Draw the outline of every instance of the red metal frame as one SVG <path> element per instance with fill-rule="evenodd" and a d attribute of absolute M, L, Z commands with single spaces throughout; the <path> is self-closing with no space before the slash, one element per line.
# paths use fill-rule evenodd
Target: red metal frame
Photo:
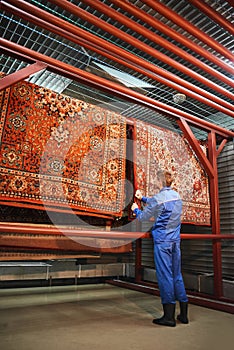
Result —
<path fill-rule="evenodd" d="M 217 155 L 216 155 L 218 159 L 219 154 L 222 152 L 222 151 L 224 147 L 227 142 L 227 139 L 223 139 L 217 150 Z"/>
<path fill-rule="evenodd" d="M 232 74 L 233 74 L 233 68 L 225 62 L 212 54 L 212 53 L 206 50 L 188 38 L 180 34 L 175 30 L 169 27 L 162 22 L 156 18 L 141 10 L 136 6 L 132 3 L 119 0 L 112 0 L 112 3 L 132 14 L 140 19 L 144 22 L 149 24 L 151 27 L 156 29 L 177 41 L 178 42 L 189 48 L 193 51 L 206 58 L 207 60 L 212 62 L 223 69 Z"/>
<path fill-rule="evenodd" d="M 63 234 L 68 236 L 77 237 L 107 238 L 124 239 L 140 239 L 151 238 L 151 233 L 139 231 L 140 226 L 137 227 L 138 230 L 134 232 L 109 230 L 105 231 L 99 229 L 91 230 L 86 230 L 84 229 L 80 230 L 73 227 L 58 225 L 56 226 L 44 224 L 15 223 L 7 222 L 0 222 L 0 232 L 3 233 L 24 234 L 39 235 L 58 235 Z M 184 233 L 180 235 L 182 239 L 216 240 L 229 239 L 231 240 L 234 239 L 233 235 L 223 234 L 219 234 L 214 236 L 213 234 L 192 234 Z"/>
<path fill-rule="evenodd" d="M 219 200 L 218 178 L 217 163 L 216 138 L 215 132 L 210 132 L 208 135 L 208 153 L 209 159 L 213 167 L 214 171 L 214 177 L 210 177 L 210 196 L 211 208 L 212 228 L 212 232 L 215 236 L 220 234 L 220 223 Z M 221 297 L 223 292 L 222 281 L 222 267 L 221 246 L 221 242 L 216 240 L 213 243 L 213 253 L 214 275 L 214 289 L 216 297 L 219 298 Z"/>
<path fill-rule="evenodd" d="M 0 89 L 5 89 L 11 85 L 15 84 L 16 83 L 29 77 L 29 76 L 34 74 L 44 69 L 46 69 L 47 65 L 41 62 L 37 62 L 33 64 L 32 64 L 29 66 L 22 69 L 2 78 L 0 82 Z"/>
<path fill-rule="evenodd" d="M 119 96 L 124 99 L 127 99 L 135 103 L 144 105 L 145 106 L 169 115 L 176 119 L 182 117 L 191 123 L 207 130 L 213 130 L 223 137 L 234 137 L 234 132 L 223 128 L 194 116 L 188 113 L 158 101 L 118 84 L 97 76 L 86 71 L 81 70 L 63 62 L 57 60 L 34 51 L 14 43 L 8 41 L 4 39 L 0 39 L 0 48 L 6 51 L 10 54 L 21 56 L 29 61 L 41 61 L 47 64 L 48 69 L 59 74 L 92 86 Z"/>
<path fill-rule="evenodd" d="M 212 298 L 212 296 L 199 293 L 188 292 L 188 298 L 190 303 L 204 307 L 213 309 L 226 312 L 229 313 L 234 314 L 234 308 L 233 301 L 225 298 L 223 298 L 219 300 Z M 155 284 L 144 282 L 142 280 L 141 284 L 118 280 L 108 280 L 107 282 L 112 285 L 118 286 L 119 287 L 126 288 L 153 295 L 160 296 L 160 294 L 159 290 L 155 285 Z"/>
<path fill-rule="evenodd" d="M 21 12 L 18 8 L 10 6 L 4 1 L 2 3 L 2 8 L 8 11 L 16 14 L 34 23 L 38 24 L 38 18 L 42 19 L 41 25 L 48 30 L 53 32 L 94 51 L 115 61 L 154 79 L 162 83 L 171 87 L 175 90 L 179 91 L 200 101 L 230 116 L 234 117 L 234 105 L 188 82 L 183 80 L 177 76 L 166 71 L 104 40 L 92 34 L 38 8 L 21 0 L 7 0 L 21 8 L 26 12 Z M 93 18 L 93 22 L 100 27 L 100 21 L 94 15 L 93 17 L 85 11 L 70 3 L 69 4 L 59 1 L 59 4 L 78 16 L 82 16 L 89 21 Z M 233 99 L 233 95 L 226 91 L 227 96 Z M 85 42 L 80 40 L 80 36 L 87 41 Z M 103 22 L 104 29 L 107 26 L 106 22 Z M 151 72 L 156 73 L 156 74 L 149 73 Z M 124 32 L 122 33 L 126 36 Z"/>
<path fill-rule="evenodd" d="M 26 234 L 35 235 L 41 234 L 39 235 L 59 235 L 63 234 L 69 237 L 83 237 L 100 238 L 113 239 L 111 238 L 118 239 L 138 239 L 139 237 L 144 238 L 149 238 L 151 234 L 142 232 L 116 231 L 112 230 L 113 231 L 104 231 L 99 229 L 91 230 L 81 230 L 57 225 L 59 226 L 38 224 L 16 223 L 0 222 L 0 233 Z M 0 243 L 2 238 L 0 235 Z"/>
<path fill-rule="evenodd" d="M 111 34 L 122 39 L 123 41 L 127 42 L 136 47 L 146 52 L 156 58 L 166 63 L 171 66 L 180 70 L 186 74 L 188 74 L 187 68 L 176 61 L 165 55 L 155 50 L 151 47 L 136 39 L 106 22 L 89 13 L 77 6 L 71 3 L 66 2 L 65 4 L 63 0 L 51 0 L 51 2 L 60 7 L 70 12 L 78 17 L 80 17 Z M 187 88 L 193 91 L 186 91 L 189 96 L 194 91 L 208 99 L 212 99 L 214 101 L 203 100 L 203 102 L 213 106 L 213 108 L 218 108 L 220 110 L 221 106 L 218 107 L 216 104 L 217 103 L 230 108 L 230 111 L 226 109 L 225 113 L 234 117 L 234 113 L 230 112 L 234 109 L 233 105 L 225 101 L 203 89 L 202 89 L 197 86 L 192 84 L 187 81 L 182 79 L 178 76 L 161 69 L 150 63 L 138 58 L 139 64 L 142 68 L 144 66 L 155 73 L 159 71 L 161 75 Z M 132 55 L 127 51 L 127 59 L 137 59 L 135 56 L 132 58 Z M 106 46 L 111 49 L 112 44 L 106 41 Z M 202 82 L 203 78 L 197 75 L 197 80 Z M 103 12 L 104 3 L 99 9 Z M 96 1 L 94 1 L 92 6 L 96 7 Z M 200 100 L 200 96 L 196 96 L 195 98 Z M 10 0 L 9 1 L 14 2 L 17 0 Z M 19 4 L 23 0 L 18 0 Z M 120 53 L 120 49 L 118 46 L 118 50 Z M 157 80 L 157 76 L 153 78 Z M 192 71 L 189 72 L 193 75 Z M 95 42 L 97 39 L 95 36 Z M 167 82 L 164 83 L 167 85 Z M 180 89 L 179 87 L 176 88 Z M 212 102 L 215 101 L 216 103 Z"/>
<path fill-rule="evenodd" d="M 50 70 L 78 81 L 112 93 L 136 103 L 140 103 L 155 110 L 160 111 L 164 114 L 168 114 L 177 120 L 182 130 L 185 134 L 209 176 L 212 214 L 212 235 L 181 234 L 181 239 L 211 239 L 213 243 L 213 251 L 214 273 L 215 298 L 221 301 L 223 292 L 222 287 L 221 239 L 233 239 L 233 235 L 221 235 L 220 230 L 219 203 L 218 190 L 217 158 L 224 146 L 227 140 L 223 140 L 217 150 L 216 139 L 216 133 L 225 138 L 230 137 L 234 137 L 234 132 L 225 129 L 172 107 L 154 100 L 150 98 L 125 87 L 76 68 L 64 63 L 5 40 L 1 39 L 2 49 L 11 55 L 13 54 L 23 58 L 30 62 L 35 61 L 40 62 L 41 67 L 46 67 Z M 78 35 L 77 40 L 89 45 L 87 41 L 90 41 L 90 48 L 94 50 L 99 50 L 99 54 L 104 48 L 105 54 L 121 63 L 121 59 L 122 53 L 125 60 L 122 60 L 122 64 L 130 67 L 136 70 L 138 64 L 138 69 L 148 69 L 158 74 L 156 67 L 113 45 L 76 27 L 51 15 L 46 12 L 39 9 L 34 6 L 26 7 L 26 3 L 20 0 L 9 0 L 8 2 L 15 4 L 19 7 L 24 6 L 24 9 L 30 11 L 31 15 L 37 16 L 45 21 L 49 21 L 56 18 L 57 24 L 57 29 L 56 33 L 65 37 L 65 30 L 67 30 L 69 39 L 75 42 L 75 35 Z M 143 1 L 148 4 L 167 17 L 176 22 L 180 20 L 179 25 L 192 33 L 204 41 L 230 59 L 230 52 L 224 48 L 162 4 L 151 0 Z M 105 232 L 105 238 L 109 235 L 120 235 L 121 238 L 138 238 L 137 242 L 136 263 L 136 281 L 141 283 L 141 238 L 138 237 L 149 238 L 149 234 L 145 234 L 141 232 L 130 233 L 128 232 L 115 233 L 117 232 Z M 208 131 L 208 159 L 201 151 L 198 142 L 189 127 L 187 122 L 191 123 Z M 91 15 L 84 12 L 71 3 L 58 0 L 52 2 L 59 6 L 63 7 L 75 14 L 91 21 L 91 19 L 86 17 Z M 10 75 L 4 80 L 9 82 L 3 86 L 8 86 L 17 80 L 14 76 Z M 9 228 L 0 224 L 0 232 L 6 232 L 6 230 L 15 230 L 11 223 Z M 32 65 L 23 71 L 23 75 L 29 75 L 31 68 L 36 66 Z M 100 20 L 95 18 L 92 22 L 100 28 Z M 205 100 L 203 96 L 201 101 L 213 106 L 212 101 Z M 219 105 L 218 110 L 225 110 L 225 114 L 234 115 L 226 112 L 226 108 Z M 92 236 L 94 233 L 81 231 L 83 235 Z M 103 27 L 111 32 L 110 25 Z M 21 226 L 22 231 L 28 232 L 27 228 Z M 95 235 L 104 235 L 103 232 L 95 232 Z M 225 101 L 219 99 L 218 102 L 227 105 Z M 6 1 L 1 3 L 9 9 Z M 52 230 L 48 234 L 59 234 Z M 166 79 L 160 77 L 166 85 Z M 48 22 L 47 29 L 52 28 Z M 165 77 L 171 79 L 171 74 Z M 208 97 L 215 98 L 214 94 Z M 27 16 L 26 11 L 22 16 Z M 30 18 L 36 22 L 36 18 Z M 176 81 L 181 84 L 181 80 Z M 75 235 L 80 233 L 76 231 Z M 22 70 L 18 75 L 22 74 Z M 145 75 L 149 74 L 145 71 Z"/>
<path fill-rule="evenodd" d="M 227 30 L 233 35 L 234 35 L 234 28 L 232 24 L 224 18 L 216 11 L 206 3 L 204 1 L 194 0 L 189 0 L 190 4 L 191 3 L 204 13 L 210 18 L 214 21 L 218 23 L 219 25 Z"/>
<path fill-rule="evenodd" d="M 178 122 L 178 124 L 192 147 L 201 163 L 204 167 L 208 175 L 213 178 L 214 176 L 214 170 L 211 164 L 202 150 L 198 142 L 192 132 L 187 122 L 182 118 Z"/>
<path fill-rule="evenodd" d="M 216 76 L 220 80 L 233 87 L 234 87 L 234 81 L 220 73 L 216 70 L 207 65 L 200 60 L 181 49 L 177 46 L 153 32 L 147 29 L 143 26 L 123 15 L 112 8 L 104 4 L 99 0 L 83 0 L 83 2 L 107 15 L 109 17 L 114 19 L 123 24 L 127 27 L 131 29 L 149 39 L 157 44 L 159 44 L 163 47 L 168 49 L 173 52 L 212 75 Z M 216 84 L 197 73 L 174 60 L 170 59 L 171 65 L 172 66 L 177 69 L 199 81 L 220 93 L 225 95 L 234 100 L 234 95 L 225 89 L 221 88 Z M 165 55 L 160 52 L 151 48 L 150 50 L 151 57 L 153 51 L 156 58 L 162 60 Z M 145 44 L 134 38 L 135 45 L 139 43 L 138 47 L 144 50 L 146 49 L 149 50 L 149 46 Z M 125 33 L 125 39 L 131 37 L 131 36 Z M 167 57 L 166 63 L 168 63 L 168 55 Z M 118 34 L 120 32 L 123 32 L 118 30 Z M 117 29 L 115 29 L 116 34 Z"/>
<path fill-rule="evenodd" d="M 229 50 L 228 50 L 219 43 L 217 42 L 188 21 L 186 20 L 175 12 L 161 3 L 161 2 L 153 0 L 143 0 L 142 2 L 146 4 L 164 16 L 178 25 L 185 30 L 201 40 L 202 41 L 215 50 L 231 61 L 233 61 L 233 53 Z"/>

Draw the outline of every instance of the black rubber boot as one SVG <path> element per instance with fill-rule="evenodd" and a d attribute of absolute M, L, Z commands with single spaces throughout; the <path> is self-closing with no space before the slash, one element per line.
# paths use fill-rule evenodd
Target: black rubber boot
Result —
<path fill-rule="evenodd" d="M 188 311 L 188 302 L 180 302 L 180 313 L 177 317 L 177 321 L 178 319 L 181 323 L 185 324 L 188 324 L 189 322 L 187 315 Z"/>
<path fill-rule="evenodd" d="M 175 304 L 163 304 L 163 307 L 164 313 L 163 317 L 155 319 L 153 321 L 154 324 L 162 325 L 171 327 L 175 327 L 176 326 L 175 315 Z"/>

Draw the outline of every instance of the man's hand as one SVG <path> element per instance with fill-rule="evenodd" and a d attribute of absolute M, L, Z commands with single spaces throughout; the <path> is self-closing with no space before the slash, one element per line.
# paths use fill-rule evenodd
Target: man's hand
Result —
<path fill-rule="evenodd" d="M 138 208 L 138 205 L 135 203 L 133 203 L 131 207 L 131 210 L 134 211 L 134 209 Z"/>
<path fill-rule="evenodd" d="M 135 194 L 135 197 L 140 200 L 141 200 L 143 196 L 140 190 L 137 190 Z"/>

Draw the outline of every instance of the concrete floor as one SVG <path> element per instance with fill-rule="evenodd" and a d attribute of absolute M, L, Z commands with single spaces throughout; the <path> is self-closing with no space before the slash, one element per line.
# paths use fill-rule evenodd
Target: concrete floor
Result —
<path fill-rule="evenodd" d="M 147 294 L 105 284 L 92 285 L 34 288 L 0 289 L 0 350 L 7 350 L 96 350 L 171 350 L 228 350 L 234 348 L 234 315 L 193 305 L 189 305 L 190 324 L 186 325 L 178 323 L 175 328 L 153 325 L 152 319 L 161 315 L 161 307 L 160 298 Z"/>

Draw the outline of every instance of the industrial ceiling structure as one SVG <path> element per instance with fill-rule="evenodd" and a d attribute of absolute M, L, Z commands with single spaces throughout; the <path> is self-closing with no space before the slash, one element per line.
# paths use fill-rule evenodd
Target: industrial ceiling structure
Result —
<path fill-rule="evenodd" d="M 74 0 L 2 0 L 0 25 L 1 33 L 1 42 L 0 71 L 7 76 L 20 72 L 22 77 L 33 83 L 63 94 L 115 111 L 129 118 L 136 118 L 151 124 L 180 132 L 177 122 L 177 116 L 191 121 L 191 128 L 198 139 L 206 139 L 206 125 L 234 131 L 234 93 L 234 57 L 233 53 L 234 43 L 234 9 L 232 0 L 181 1 L 175 0 L 86 0 L 82 1 Z M 30 69 L 36 63 L 35 71 Z"/>
<path fill-rule="evenodd" d="M 233 234 L 222 234 L 220 227 L 219 196 L 217 158 L 227 141 L 234 139 L 234 54 L 234 13 L 233 0 L 105 0 L 0 0 L 1 5 L 0 20 L 0 91 L 24 79 L 30 82 L 77 99 L 114 111 L 126 117 L 129 124 L 133 122 L 133 118 L 180 133 L 184 133 L 209 178 L 211 217 L 210 233 L 184 233 L 183 239 L 212 240 L 212 247 L 215 307 L 226 311 L 234 308 L 223 301 L 222 272 L 222 252 L 221 239 L 233 239 Z M 141 244 L 136 244 L 136 281 L 142 284 Z M 0 232 L 11 232 L 15 239 L 16 229 L 14 224 L 8 223 L 6 228 L 3 223 L 0 228 Z M 211 298 L 199 301 L 195 295 L 194 302 L 214 306 L 214 302 Z M 224 188 L 226 210 L 230 193 L 228 181 Z M 198 141 L 207 141 L 207 157 Z M 138 238 L 139 232 L 116 232 L 127 236 L 131 234 Z M 21 233 L 29 230 L 22 224 L 19 228 Z M 33 232 L 43 232 L 36 223 Z M 54 227 L 48 227 L 46 234 L 54 233 Z M 105 236 L 112 235 L 112 231 L 105 231 Z M 22 248 L 22 242 L 20 237 L 18 245 Z M 230 218 L 225 212 L 225 221 Z"/>

